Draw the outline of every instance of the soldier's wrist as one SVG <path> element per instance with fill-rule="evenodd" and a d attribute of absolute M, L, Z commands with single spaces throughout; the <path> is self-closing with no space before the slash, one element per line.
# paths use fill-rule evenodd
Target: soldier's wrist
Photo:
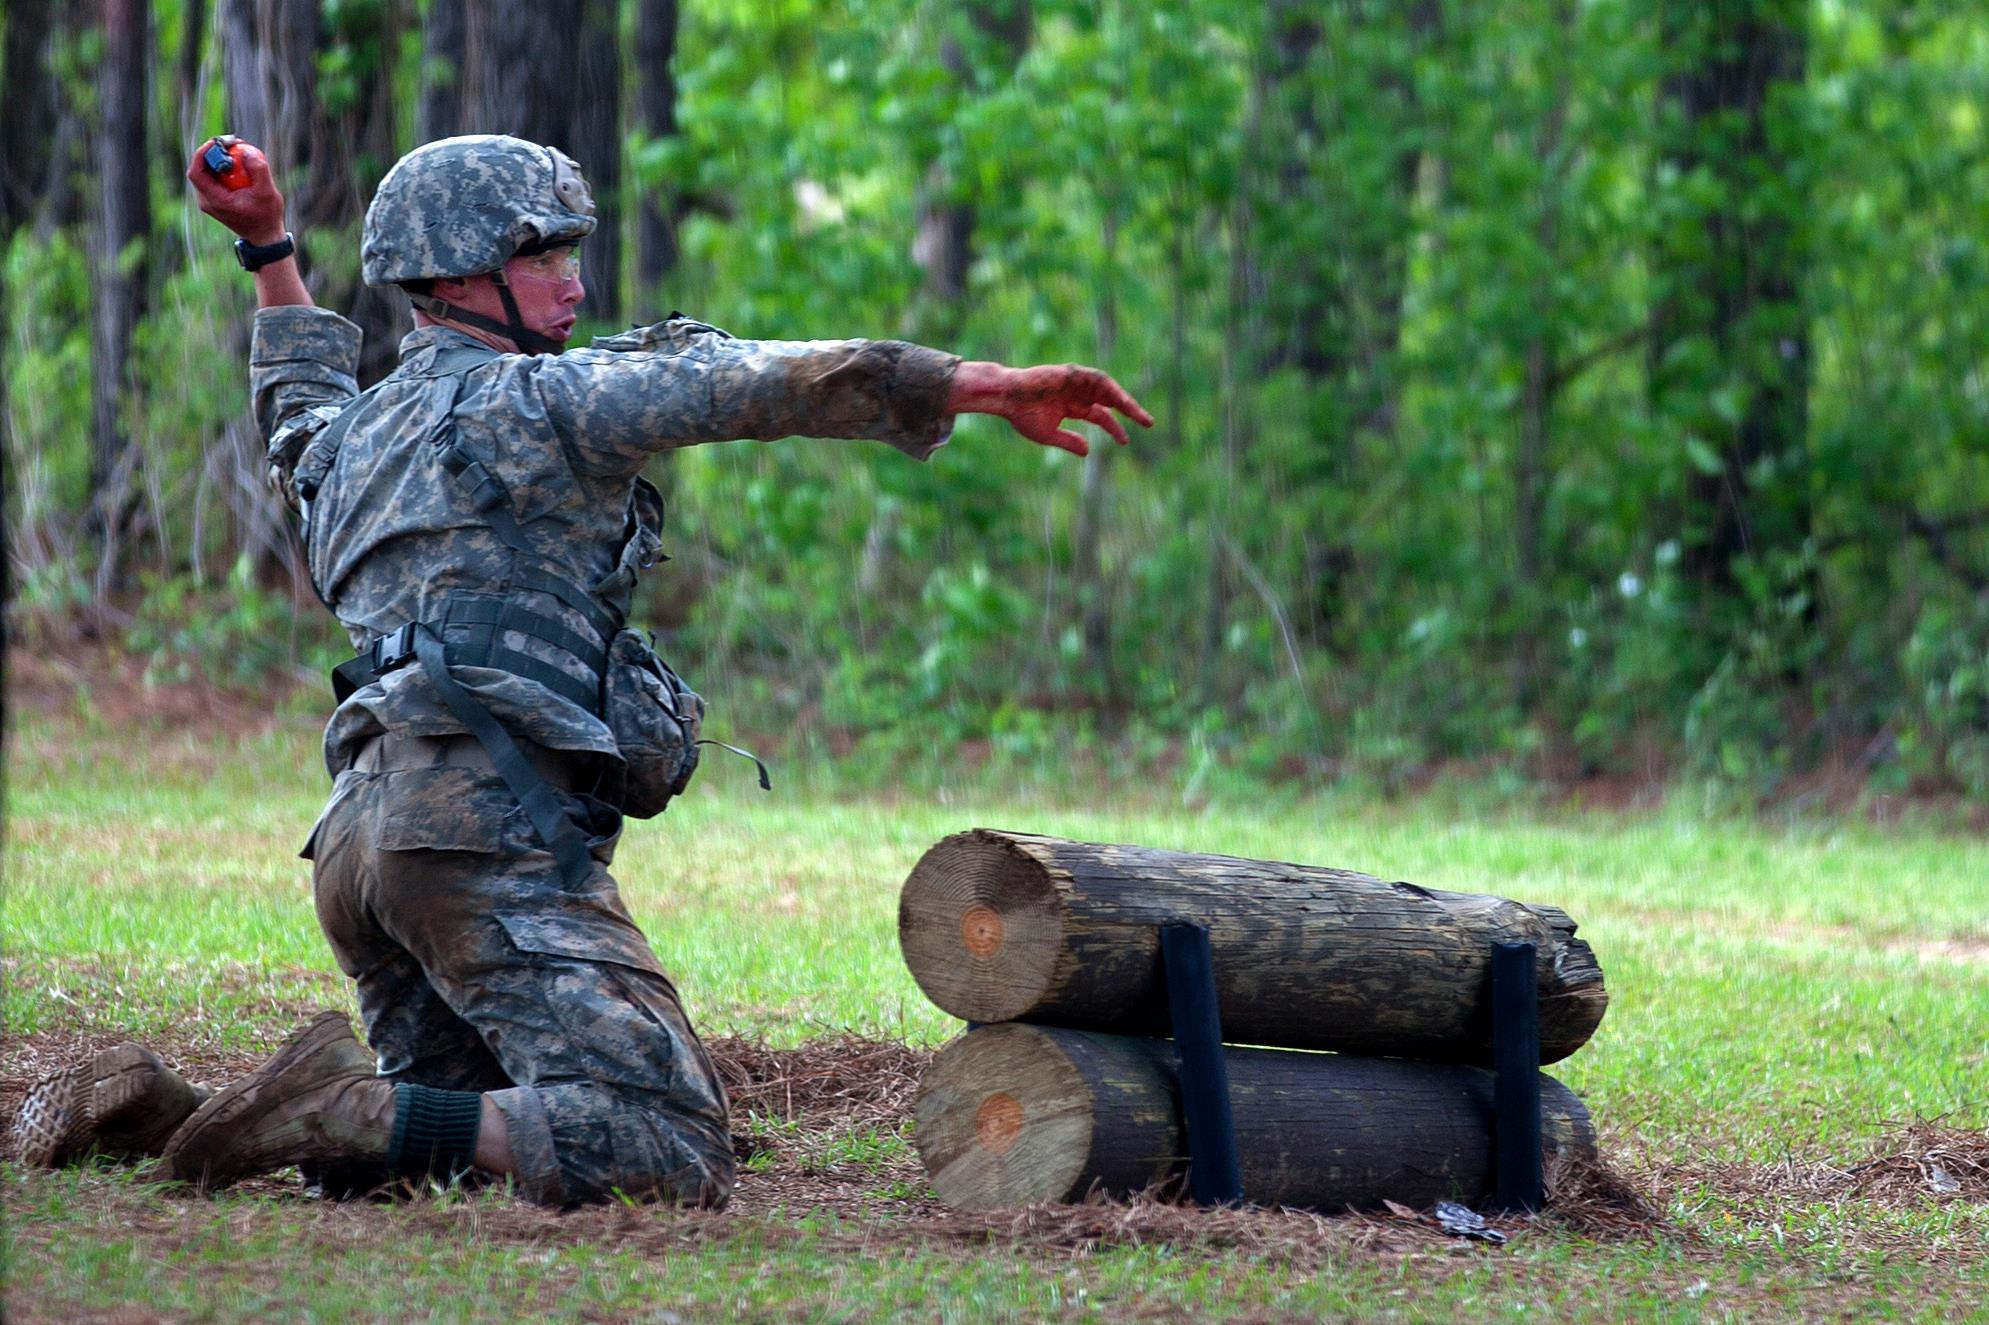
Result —
<path fill-rule="evenodd" d="M 279 243 L 288 235 L 282 216 L 270 223 L 257 225 L 237 231 L 237 237 L 251 246 L 264 247 Z"/>
<path fill-rule="evenodd" d="M 945 413 L 990 412 L 990 407 L 1001 403 L 1005 396 L 1006 379 L 1011 371 L 1002 365 L 988 361 L 968 361 L 963 360 L 954 369 L 945 404 Z"/>

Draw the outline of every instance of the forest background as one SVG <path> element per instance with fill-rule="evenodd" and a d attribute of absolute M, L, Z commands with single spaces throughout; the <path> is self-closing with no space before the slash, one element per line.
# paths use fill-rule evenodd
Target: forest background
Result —
<path fill-rule="evenodd" d="M 1403 780 L 1454 766 L 1519 780 L 1708 778 L 1749 795 L 1780 794 L 1825 769 L 1874 791 L 1989 792 L 1989 10 L 1908 0 L 1341 0 L 666 0 L 155 0 L 5 0 L 0 169 L 6 513 L 15 647 L 94 635 L 146 659 L 149 676 L 251 685 L 328 666 L 345 644 L 312 596 L 245 408 L 250 284 L 180 178 L 191 146 L 223 129 L 264 145 L 277 167 L 314 295 L 366 328 L 366 381 L 391 368 L 406 302 L 358 284 L 358 227 L 373 186 L 403 150 L 455 131 L 507 131 L 561 146 L 584 164 L 605 222 L 585 249 L 586 331 L 685 313 L 754 337 L 902 336 L 1005 362 L 1084 360 L 1111 370 L 1160 416 L 1155 430 L 1075 464 L 971 421 L 929 467 L 855 442 L 697 447 L 658 459 L 672 551 L 638 610 L 735 731 L 796 733 L 856 765 L 963 749 L 1029 767 L 1077 750 L 1204 777 Z"/>

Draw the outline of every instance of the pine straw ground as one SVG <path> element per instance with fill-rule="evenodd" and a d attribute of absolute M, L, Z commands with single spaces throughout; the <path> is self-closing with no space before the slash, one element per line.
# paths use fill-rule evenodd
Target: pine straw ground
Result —
<path fill-rule="evenodd" d="M 727 1211 L 657 1218 L 654 1211 L 616 1206 L 555 1214 L 517 1202 L 464 1202 L 433 1192 L 401 1199 L 398 1226 L 403 1234 L 474 1226 L 478 1236 L 503 1243 L 594 1243 L 610 1249 L 659 1253 L 721 1241 L 744 1223 L 766 1239 L 804 1213 L 834 1214 L 830 1238 L 872 1252 L 897 1244 L 1025 1247 L 1040 1254 L 1081 1256 L 1106 1247 L 1158 1245 L 1260 1256 L 1302 1268 L 1353 1252 L 1391 1258 L 1439 1253 L 1455 1245 L 1425 1213 L 1321 1213 L 1265 1209 L 1201 1211 L 1149 1194 L 1131 1200 L 982 1213 L 951 1211 L 929 1197 L 915 1156 L 852 1162 L 843 1157 L 848 1137 L 908 1133 L 918 1081 L 932 1054 L 895 1043 L 841 1035 L 782 1050 L 728 1037 L 709 1044 L 731 1098 L 742 1166 L 737 1190 Z M 1608 1243 L 1663 1238 L 1690 1244 L 1698 1238 L 1663 1215 L 1682 1192 L 1769 1217 L 1787 1203 L 1923 1208 L 1929 1202 L 1989 1203 L 1989 1134 L 1920 1122 L 1889 1132 L 1859 1161 L 1846 1163 L 1615 1163 L 1562 1179 L 1551 1194 L 1550 1220 L 1578 1236 Z M 26 1087 L 40 1074 L 118 1040 L 104 1033 L 51 1032 L 12 1039 L 0 1070 L 0 1126 L 10 1127 Z M 183 1191 L 114 1184 L 120 1222 L 168 1252 L 187 1205 L 204 1199 Z M 364 1237 L 372 1205 L 322 1206 L 304 1199 L 293 1174 L 246 1183 L 241 1190 L 292 1200 L 331 1236 Z M 219 1083 L 253 1067 L 256 1058 L 184 1044 L 153 1045 L 193 1079 Z M 1863 1251 L 1929 1251 L 1879 1221 L 1865 1221 Z M 1499 1217 L 1492 1224 L 1511 1236 L 1524 1236 L 1528 1220 Z"/>

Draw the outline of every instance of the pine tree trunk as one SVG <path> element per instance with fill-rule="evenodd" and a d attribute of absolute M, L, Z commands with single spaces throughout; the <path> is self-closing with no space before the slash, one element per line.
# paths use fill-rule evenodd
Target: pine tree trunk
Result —
<path fill-rule="evenodd" d="M 579 82 L 575 97 L 571 155 L 581 164 L 597 204 L 597 227 L 581 248 L 588 315 L 614 323 L 622 318 L 620 233 L 625 220 L 622 202 L 622 68 L 619 44 L 617 4 L 612 0 L 587 0 L 579 61 Z"/>
<path fill-rule="evenodd" d="M 137 508 L 136 480 L 140 455 L 121 415 L 132 390 L 131 340 L 138 321 L 143 316 L 148 272 L 147 244 L 151 219 L 147 165 L 146 104 L 150 15 L 148 0 L 103 0 L 104 48 L 98 86 L 97 175 L 100 189 L 99 240 L 94 257 L 92 336 L 92 443 L 88 476 L 90 510 L 87 527 L 100 555 L 94 584 L 100 596 L 121 585 L 126 540 Z"/>
<path fill-rule="evenodd" d="M 0 242 L 30 220 L 48 184 L 55 145 L 51 137 L 56 120 L 58 89 L 46 57 L 51 37 L 55 31 L 54 6 L 47 0 L 9 0 L 4 13 L 4 30 L 0 30 L 0 72 L 6 90 L 7 114 L 0 116 Z"/>
<path fill-rule="evenodd" d="M 465 74 L 463 85 L 464 125 L 466 132 L 510 134 L 574 154 L 574 116 L 580 93 L 578 73 L 583 0 L 489 0 L 467 7 Z"/>
<path fill-rule="evenodd" d="M 422 21 L 421 87 L 416 120 L 416 141 L 424 143 L 462 133 L 462 84 L 466 55 L 466 23 L 463 0 L 429 0 Z"/>
<path fill-rule="evenodd" d="M 667 138 L 679 132 L 676 119 L 676 88 L 672 66 L 677 35 L 678 7 L 676 0 L 656 0 L 638 5 L 633 54 L 635 65 L 635 115 L 638 127 L 649 139 Z M 678 255 L 676 235 L 676 190 L 667 183 L 645 189 L 636 217 L 636 287 L 639 298 L 652 298 L 676 266 Z"/>
<path fill-rule="evenodd" d="M 951 343 L 958 335 L 964 321 L 967 278 L 973 260 L 974 204 L 957 195 L 956 183 L 940 160 L 930 162 L 919 189 L 919 214 L 912 255 L 926 275 L 913 334 L 937 344 Z M 985 51 L 991 81 L 1011 75 L 1027 50 L 1034 22 L 1031 0 L 959 0 L 945 9 L 943 20 L 954 28 L 940 39 L 940 63 L 950 80 L 965 92 L 977 89 L 977 62 L 966 43 Z"/>
<path fill-rule="evenodd" d="M 1717 187 L 1679 192 L 1684 215 L 1666 226 L 1655 262 L 1659 298 L 1650 360 L 1653 397 L 1677 429 L 1712 452 L 1718 463 L 1691 471 L 1685 567 L 1717 599 L 1738 592 L 1737 565 L 1744 556 L 1800 551 L 1811 530 L 1807 442 L 1810 342 L 1804 284 L 1802 160 L 1790 144 L 1801 126 L 1781 101 L 1799 92 L 1805 75 L 1808 7 L 1797 0 L 1755 0 L 1716 6 L 1669 0 L 1661 9 L 1664 49 L 1679 62 L 1664 83 L 1664 160 L 1683 179 L 1704 172 Z"/>

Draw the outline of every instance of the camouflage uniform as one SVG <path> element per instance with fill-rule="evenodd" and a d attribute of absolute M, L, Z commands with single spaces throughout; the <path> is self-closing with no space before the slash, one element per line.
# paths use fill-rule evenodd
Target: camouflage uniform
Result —
<path fill-rule="evenodd" d="M 521 1192 L 548 1205 L 627 1196 L 715 1204 L 730 1191 L 733 1169 L 723 1091 L 656 958 L 629 916 L 607 869 L 622 822 L 616 807 L 592 794 L 609 788 L 617 743 L 602 718 L 539 683 L 497 669 L 458 666 L 450 672 L 511 731 L 588 831 L 592 878 L 571 887 L 479 747 L 417 666 L 393 671 L 344 700 L 328 724 L 324 751 L 335 789 L 303 853 L 314 860 L 317 913 L 342 969 L 355 980 L 367 1037 L 386 1077 L 448 1090 L 488 1091 L 507 1120 Z M 404 622 L 434 620 L 447 593 L 499 594 L 586 632 L 587 620 L 553 596 L 506 581 L 511 553 L 430 454 L 429 439 L 450 419 L 459 445 L 500 479 L 532 552 L 564 580 L 622 596 L 656 552 L 655 530 L 629 530 L 632 488 L 650 454 L 702 441 L 810 436 L 878 438 L 921 460 L 946 441 L 953 357 L 895 341 L 752 342 L 679 318 L 558 355 L 500 355 L 458 378 L 430 376 L 438 353 L 477 342 L 446 327 L 419 328 L 401 342 L 401 367 L 361 403 L 349 428 L 327 429 L 355 397 L 359 329 L 326 309 L 277 306 L 256 315 L 251 385 L 276 484 L 305 513 L 308 560 L 319 590 L 360 649 Z"/>

